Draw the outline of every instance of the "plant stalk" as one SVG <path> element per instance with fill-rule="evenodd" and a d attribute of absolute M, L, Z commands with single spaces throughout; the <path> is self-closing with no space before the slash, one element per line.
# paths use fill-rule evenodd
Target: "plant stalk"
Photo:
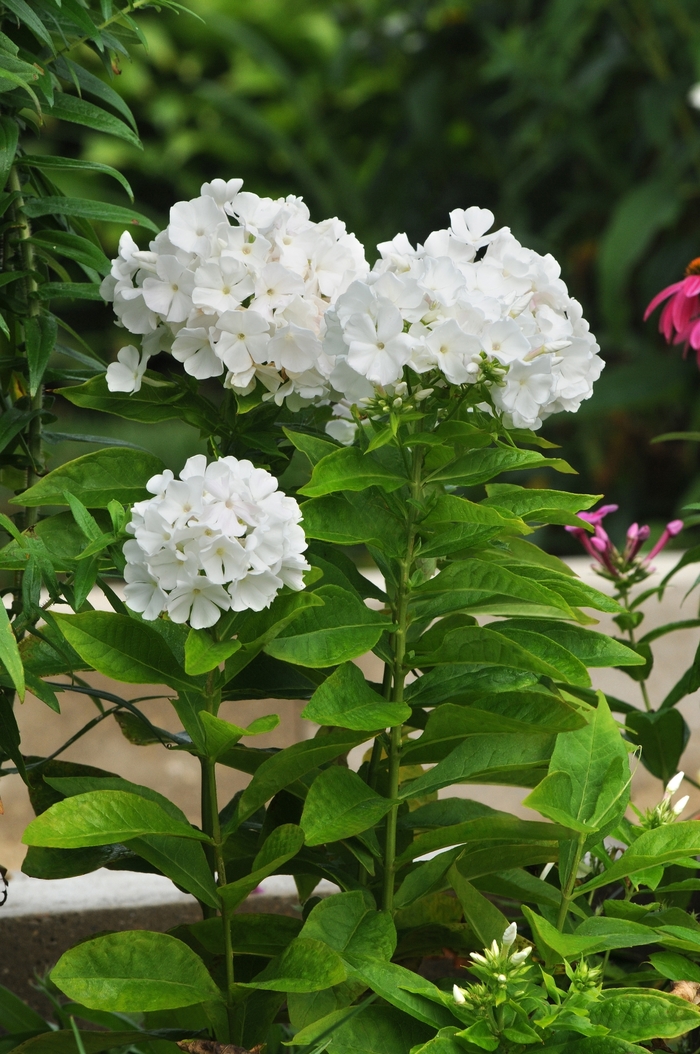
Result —
<path fill-rule="evenodd" d="M 401 573 L 394 608 L 394 618 L 397 628 L 393 636 L 393 661 L 391 701 L 402 702 L 404 695 L 406 639 L 409 621 L 408 610 L 411 588 L 410 580 L 413 565 L 416 529 L 415 525 L 416 507 L 412 502 L 408 507 L 407 541 L 405 555 L 401 563 Z M 390 730 L 388 782 L 387 796 L 395 802 L 387 815 L 384 860 L 383 892 L 382 905 L 384 910 L 393 911 L 397 825 L 399 805 L 398 801 L 402 742 L 402 728 L 399 724 Z M 412 459 L 412 475 L 410 489 L 412 501 L 419 501 L 422 489 L 421 473 L 423 456 L 420 447 L 414 447 Z"/>
<path fill-rule="evenodd" d="M 573 898 L 573 893 L 577 877 L 577 873 L 580 861 L 583 854 L 585 835 L 581 834 L 577 840 L 576 847 L 569 874 L 564 888 L 562 891 L 561 903 L 557 920 L 557 930 L 562 931 L 567 919 L 570 905 Z"/>

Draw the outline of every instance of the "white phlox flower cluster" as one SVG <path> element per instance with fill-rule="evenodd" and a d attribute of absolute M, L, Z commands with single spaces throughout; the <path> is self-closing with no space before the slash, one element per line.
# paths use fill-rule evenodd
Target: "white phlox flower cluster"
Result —
<path fill-rule="evenodd" d="M 512 427 L 537 428 L 547 416 L 562 410 L 575 411 L 588 396 L 604 365 L 579 303 L 570 297 L 555 259 L 523 247 L 506 227 L 488 234 L 495 218 L 489 210 L 475 207 L 450 212 L 450 228 L 432 232 L 423 244 L 414 249 L 404 233 L 378 246 L 381 255 L 368 277 L 355 281 L 326 315 L 327 334 L 324 345 L 328 357 L 336 360 L 330 382 L 345 398 L 334 412 L 338 418 L 329 428 L 340 439 L 349 404 L 373 397 L 378 387 L 386 391 L 402 381 L 405 366 L 442 384 L 459 385 L 488 381 L 493 401 Z"/>
<path fill-rule="evenodd" d="M 174 623 L 188 623 L 196 630 L 214 625 L 224 611 L 261 610 L 268 607 L 284 584 L 295 591 L 304 589 L 303 572 L 310 567 L 302 555 L 307 547 L 298 502 L 277 490 L 277 481 L 268 471 L 254 467 L 251 462 L 226 456 L 208 464 L 204 454 L 189 458 L 177 480 L 169 469 L 149 480 L 147 488 L 153 497 L 135 504 L 127 530 L 135 536 L 124 544 L 127 605 L 151 621 L 165 611 Z"/>
<path fill-rule="evenodd" d="M 119 325 L 141 338 L 141 353 L 133 344 L 122 349 L 106 373 L 109 390 L 133 393 L 139 390 L 149 357 L 168 349 L 189 374 L 200 380 L 222 376 L 225 385 L 239 394 L 249 394 L 259 380 L 279 405 L 286 399 L 292 409 L 329 396 L 328 377 L 333 366 L 324 352 L 325 312 L 353 281 L 369 273 L 362 245 L 338 218 L 313 223 L 303 199 L 293 196 L 274 200 L 241 190 L 242 179 L 218 180 L 203 184 L 200 197 L 176 203 L 170 210 L 169 225 L 141 252 L 128 231 L 120 238 L 119 253 L 101 287 L 102 296 L 113 304 Z"/>

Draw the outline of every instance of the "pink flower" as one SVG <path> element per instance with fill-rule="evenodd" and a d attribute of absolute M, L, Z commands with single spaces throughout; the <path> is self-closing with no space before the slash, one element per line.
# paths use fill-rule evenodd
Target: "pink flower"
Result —
<path fill-rule="evenodd" d="M 682 520 L 678 519 L 668 523 L 663 533 L 648 555 L 644 559 L 645 564 L 650 562 L 666 545 L 670 539 L 678 534 L 683 528 L 684 524 Z"/>
<path fill-rule="evenodd" d="M 644 315 L 644 321 L 664 300 L 668 301 L 662 310 L 659 321 L 659 330 L 664 336 L 667 343 L 684 344 L 684 355 L 690 345 L 696 352 L 696 359 L 700 368 L 700 258 L 696 258 L 687 266 L 685 278 L 667 287 L 657 294 L 648 305 Z"/>
<path fill-rule="evenodd" d="M 618 551 L 602 526 L 602 520 L 608 513 L 617 511 L 618 505 L 606 505 L 593 512 L 582 512 L 577 515 L 593 525 L 595 529 L 592 535 L 582 528 L 566 525 L 565 530 L 577 539 L 584 548 L 605 570 L 612 578 L 620 578 L 635 570 L 642 574 L 642 578 L 651 573 L 650 562 L 666 545 L 668 541 L 682 530 L 684 525 L 682 520 L 674 520 L 668 523 L 658 541 L 647 555 L 638 560 L 637 555 L 650 534 L 650 526 L 634 523 L 628 528 L 625 548 L 622 554 Z"/>

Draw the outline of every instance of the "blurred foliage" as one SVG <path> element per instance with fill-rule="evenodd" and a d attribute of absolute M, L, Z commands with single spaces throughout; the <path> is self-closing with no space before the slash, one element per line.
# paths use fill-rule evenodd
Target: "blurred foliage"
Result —
<path fill-rule="evenodd" d="M 241 175 L 256 193 L 304 195 L 316 219 L 337 213 L 371 247 L 402 229 L 417 241 L 446 223 L 449 209 L 476 204 L 490 207 L 523 243 L 556 256 L 600 342 L 608 365 L 592 399 L 576 416 L 562 414 L 545 428 L 581 470 L 580 489 L 604 491 L 623 506 L 626 519 L 661 520 L 700 493 L 697 447 L 678 442 L 649 446 L 650 437 L 665 431 L 700 426 L 700 379 L 694 363 L 682 361 L 680 349 L 666 349 L 653 325 L 640 322 L 645 304 L 658 289 L 680 277 L 688 260 L 700 253 L 700 114 L 688 104 L 688 90 L 700 77 L 700 7 L 693 0 L 363 0 L 196 0 L 198 18 L 164 11 L 141 20 L 149 48 L 124 65 L 114 83 L 135 113 L 145 148 L 142 153 L 126 142 L 46 124 L 46 148 L 112 164 L 129 176 L 140 209 L 162 223 L 172 202 L 195 195 L 203 179 Z M 83 304 L 104 350 L 120 346 L 119 331 L 105 334 L 105 316 L 97 306 Z M 104 186 L 111 201 L 119 192 Z"/>

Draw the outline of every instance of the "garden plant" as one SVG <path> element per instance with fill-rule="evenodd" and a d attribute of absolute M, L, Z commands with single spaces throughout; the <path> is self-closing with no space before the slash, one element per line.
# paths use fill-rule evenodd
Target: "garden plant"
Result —
<path fill-rule="evenodd" d="M 50 974 L 56 1021 L 48 1022 L 0 989 L 1 1050 L 51 1054 L 121 1050 L 234 1054 L 251 1050 L 448 1054 L 537 1050 L 570 1054 L 633 1054 L 647 1049 L 697 1050 L 700 926 L 691 909 L 700 844 L 700 822 L 680 819 L 678 751 L 657 756 L 654 730 L 699 683 L 696 661 L 658 711 L 637 709 L 592 690 L 589 668 L 619 666 L 644 685 L 651 641 L 636 638 L 640 601 L 629 592 L 649 571 L 639 527 L 621 557 L 605 541 L 598 495 L 572 493 L 554 481 L 575 471 L 537 433 L 546 416 L 576 412 L 602 371 L 599 349 L 554 260 L 526 248 L 484 208 L 458 209 L 417 248 L 402 233 L 382 245 L 371 269 L 362 246 L 337 217 L 314 222 L 300 197 L 262 198 L 235 179 L 213 178 L 193 200 L 174 203 L 167 228 L 148 243 L 140 215 L 62 196 L 43 172 L 72 162 L 28 156 L 17 134 L 43 108 L 131 136 L 128 115 L 104 82 L 63 55 L 68 46 L 115 61 L 134 25 L 105 0 L 92 12 L 75 0 L 3 1 L 3 33 L 14 15 L 18 47 L 0 37 L 8 83 L 3 153 L 6 190 L 3 386 L 4 480 L 15 490 L 0 567 L 16 577 L 0 614 L 2 770 L 25 778 L 37 816 L 25 831 L 25 873 L 48 881 L 108 868 L 164 874 L 201 904 L 202 920 L 165 933 L 128 931 L 97 935 L 65 953 Z M 165 796 L 103 768 L 23 755 L 12 705 L 26 690 L 56 710 L 63 692 L 83 692 L 97 705 L 93 727 L 114 717 L 129 742 L 189 752 L 201 763 L 202 811 L 195 825 Z M 51 391 L 77 406 L 164 428 L 183 418 L 200 429 L 209 451 L 188 458 L 177 475 L 125 439 L 47 471 L 44 456 Z M 62 320 L 43 305 L 67 295 L 105 298 L 130 340 L 106 368 L 73 331 L 57 351 L 78 366 L 48 371 Z M 540 525 L 566 526 L 578 533 L 618 586 L 615 597 L 591 587 L 529 539 Z M 257 748 L 254 737 L 279 722 L 274 712 L 243 728 L 230 720 L 238 700 L 303 701 L 310 737 L 281 750 Z M 298 918 L 236 912 L 249 894 L 273 873 L 294 876 L 302 909 Z M 662 781 L 659 805 L 629 821 L 631 767 L 638 756 Z M 523 788 L 528 820 L 462 796 L 470 783 Z M 84 220 L 128 222 L 111 265 Z M 220 765 L 250 774 L 247 787 L 229 802 L 218 800 Z M 162 685 L 174 708 L 168 729 L 147 718 L 154 685 Z M 91 672 L 145 688 L 141 703 L 94 686 Z M 553 481 L 547 488 L 523 487 L 515 474 L 536 468 Z M 593 611 L 614 615 L 624 639 L 601 634 Z M 370 655 L 382 665 L 381 679 L 370 681 L 354 661 Z M 322 878 L 339 888 L 326 898 L 313 895 Z M 448 965 L 441 980 L 427 976 L 435 960 Z M 71 282 L 74 264 L 89 281 Z M 31 33 L 43 50 L 30 55 Z"/>

